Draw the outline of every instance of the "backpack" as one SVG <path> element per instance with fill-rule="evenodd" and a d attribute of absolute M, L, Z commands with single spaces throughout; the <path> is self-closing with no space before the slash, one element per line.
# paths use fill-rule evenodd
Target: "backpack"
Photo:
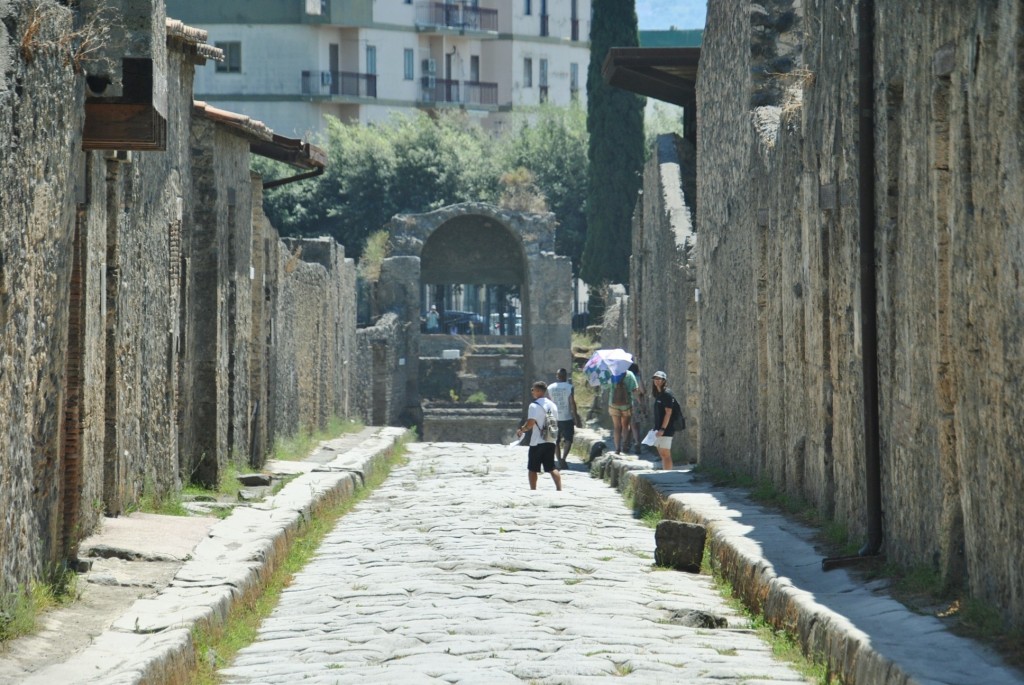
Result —
<path fill-rule="evenodd" d="M 545 420 L 543 426 L 538 426 L 540 433 L 540 442 L 555 442 L 557 434 L 557 417 L 555 412 L 550 405 L 540 404 L 545 413 Z M 539 404 L 539 399 L 534 402 Z"/>
<path fill-rule="evenodd" d="M 628 390 L 625 384 L 625 374 L 623 378 L 615 384 L 612 395 L 611 404 L 621 406 L 629 405 L 631 404 Z"/>
<path fill-rule="evenodd" d="M 682 410 L 677 400 L 673 395 L 671 408 L 672 412 L 670 419 L 670 425 L 673 431 L 684 430 L 685 428 L 685 419 L 683 415 Z"/>
<path fill-rule="evenodd" d="M 685 419 L 681 407 L 673 394 L 672 399 L 671 406 L 665 409 L 671 409 L 669 428 L 673 431 L 685 430 Z"/>

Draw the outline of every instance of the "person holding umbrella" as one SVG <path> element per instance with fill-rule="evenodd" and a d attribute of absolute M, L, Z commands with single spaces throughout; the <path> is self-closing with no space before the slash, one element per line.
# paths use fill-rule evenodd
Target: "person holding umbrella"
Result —
<path fill-rule="evenodd" d="M 635 375 L 627 369 L 618 380 L 612 383 L 608 392 L 608 409 L 613 425 L 613 437 L 616 453 L 620 454 L 626 451 L 626 443 L 630 440 L 631 434 L 632 404 L 632 398 L 639 385 Z"/>
<path fill-rule="evenodd" d="M 630 424 L 632 412 L 632 397 L 638 386 L 637 377 L 628 369 L 634 362 L 633 356 L 621 348 L 597 350 L 583 368 L 584 375 L 591 386 L 604 386 L 608 388 L 607 393 L 608 410 L 613 424 L 613 438 L 616 453 L 622 453 L 624 442 L 630 439 Z"/>

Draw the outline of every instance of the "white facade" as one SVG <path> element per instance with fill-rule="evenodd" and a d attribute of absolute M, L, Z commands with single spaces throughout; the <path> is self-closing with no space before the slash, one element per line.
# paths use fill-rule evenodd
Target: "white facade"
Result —
<path fill-rule="evenodd" d="M 385 119 L 397 110 L 461 108 L 490 128 L 500 128 L 511 110 L 534 108 L 544 101 L 564 107 L 577 98 L 585 107 L 591 0 L 451 0 L 447 2 L 394 0 L 372 0 L 372 21 L 353 26 L 318 23 L 196 23 L 209 33 L 208 42 L 233 52 L 237 58 L 196 68 L 195 98 L 235 111 L 243 111 L 284 135 L 314 139 L 326 129 L 325 113 L 348 122 L 369 123 Z M 318 2 L 306 3 L 315 13 Z"/>

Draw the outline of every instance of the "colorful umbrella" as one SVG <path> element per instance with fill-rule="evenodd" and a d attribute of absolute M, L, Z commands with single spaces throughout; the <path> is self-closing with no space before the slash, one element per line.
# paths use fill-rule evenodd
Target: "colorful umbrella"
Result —
<path fill-rule="evenodd" d="M 618 381 L 634 362 L 633 355 L 619 348 L 597 350 L 583 368 L 583 372 L 588 382 L 592 386 L 611 384 Z"/>

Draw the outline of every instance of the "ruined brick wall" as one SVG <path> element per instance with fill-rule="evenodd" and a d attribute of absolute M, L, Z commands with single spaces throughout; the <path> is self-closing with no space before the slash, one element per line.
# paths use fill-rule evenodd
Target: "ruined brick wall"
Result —
<path fill-rule="evenodd" d="M 56 3 L 0 0 L 0 197 L 0 427 L 0 509 L 4 518 L 0 530 L 0 591 L 5 592 L 27 581 L 60 556 L 59 459 L 67 335 L 68 301 L 75 219 L 75 169 L 81 165 L 80 134 L 83 118 L 80 80 L 66 62 L 58 40 L 72 28 L 71 13 Z"/>
<path fill-rule="evenodd" d="M 1024 506 L 1019 429 L 1024 403 L 1015 387 L 1021 356 L 1021 229 L 1024 223 L 1021 96 L 1024 8 L 1012 1 L 917 8 L 882 0 L 876 2 L 874 147 L 880 427 L 884 552 L 899 564 L 929 566 L 1003 611 L 1017 625 L 1024 624 Z M 804 497 L 858 535 L 866 533 L 858 198 L 857 7 L 781 0 L 754 4 L 710 3 L 699 80 L 698 275 L 702 382 L 700 392 L 700 457 L 703 462 L 766 478 L 782 491 Z"/>
<path fill-rule="evenodd" d="M 276 312 L 273 325 L 274 349 L 272 388 L 275 403 L 272 430 L 275 435 L 286 437 L 303 430 L 323 428 L 331 417 L 346 415 L 352 367 L 350 361 L 355 355 L 355 272 L 353 261 L 344 259 L 344 249 L 330 238 L 306 239 L 286 238 L 279 249 Z"/>
<path fill-rule="evenodd" d="M 392 312 L 382 316 L 372 327 L 362 328 L 357 331 L 357 349 L 355 365 L 358 372 L 354 375 L 352 387 L 353 415 L 361 417 L 365 422 L 375 425 L 399 425 L 408 404 L 407 390 L 409 383 L 410 365 L 404 354 L 409 345 L 408 337 L 413 329 Z"/>

